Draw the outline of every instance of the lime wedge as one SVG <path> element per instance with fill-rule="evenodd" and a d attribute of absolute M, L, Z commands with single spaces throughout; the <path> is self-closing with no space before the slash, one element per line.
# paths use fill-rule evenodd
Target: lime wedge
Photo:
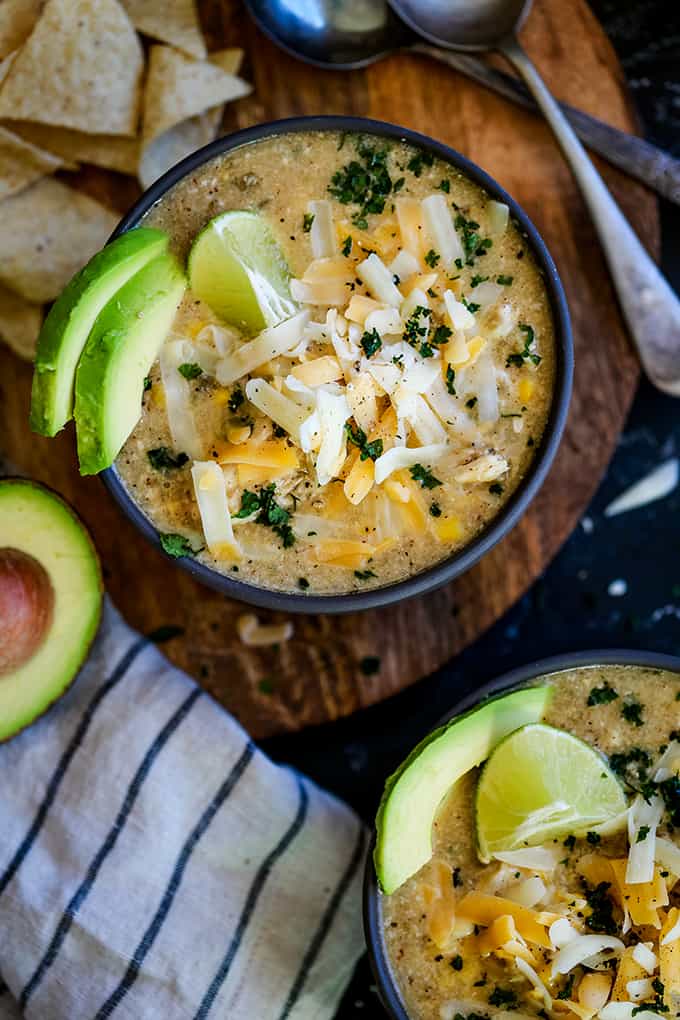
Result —
<path fill-rule="evenodd" d="M 191 290 L 226 321 L 250 334 L 255 334 L 292 316 L 298 310 L 289 292 L 290 272 L 283 254 L 267 222 L 257 213 L 238 210 L 223 213 L 212 219 L 196 238 L 189 254 L 188 273 Z"/>
<path fill-rule="evenodd" d="M 477 787 L 475 808 L 479 857 L 487 863 L 494 853 L 543 844 L 547 841 L 571 834 L 582 835 L 621 814 L 626 808 L 626 799 L 621 785 L 600 754 L 587 744 L 568 732 L 539 723 L 522 726 L 498 744 L 483 768 Z"/>

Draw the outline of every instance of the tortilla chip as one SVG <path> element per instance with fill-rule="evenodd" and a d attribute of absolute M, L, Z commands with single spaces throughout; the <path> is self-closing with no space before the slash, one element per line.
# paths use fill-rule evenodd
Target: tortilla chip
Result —
<path fill-rule="evenodd" d="M 43 150 L 0 126 L 0 200 L 21 190 L 42 177 L 51 174 L 64 165 L 64 161 L 57 156 Z"/>
<path fill-rule="evenodd" d="M 57 127 L 29 122 L 11 122 L 12 130 L 26 140 L 68 161 L 87 163 L 132 175 L 136 174 L 139 157 L 139 143 L 137 139 L 122 136 L 90 134 L 61 127 Z"/>
<path fill-rule="evenodd" d="M 188 155 L 214 139 L 221 120 L 224 107 L 220 105 L 207 112 L 184 121 L 162 134 L 143 149 L 139 163 L 138 176 L 143 187 L 147 188 L 166 171 Z"/>
<path fill-rule="evenodd" d="M 27 300 L 37 303 L 53 300 L 73 275 L 106 241 L 116 224 L 118 217 L 95 200 L 51 178 L 44 178 L 31 186 L 3 201 L 0 206 L 3 240 L 0 250 L 0 281 Z"/>
<path fill-rule="evenodd" d="M 134 135 L 137 129 L 143 57 L 141 44 L 128 17 L 116 0 L 47 0 L 43 12 L 30 36 L 16 56 L 0 90 L 0 117 L 58 125 L 96 134 Z"/>
<path fill-rule="evenodd" d="M 0 285 L 0 337 L 13 351 L 26 360 L 33 360 L 35 353 L 37 338 L 43 321 L 43 310 L 42 306 L 29 303 L 10 290 Z"/>
<path fill-rule="evenodd" d="M 243 60 L 244 52 L 241 48 L 228 48 L 223 50 L 210 53 L 208 58 L 210 62 L 215 64 L 221 68 L 225 73 L 236 75 L 239 71 Z"/>
<path fill-rule="evenodd" d="M 209 61 L 192 60 L 173 48 L 166 46 L 151 46 L 148 73 L 144 99 L 143 124 L 142 136 L 144 145 L 176 125 L 217 105 L 248 95 L 252 88 L 245 82 Z"/>
<path fill-rule="evenodd" d="M 4 58 L 8 54 L 22 45 L 31 33 L 41 13 L 45 0 L 3 0 L 0 4 L 0 58 Z"/>
<path fill-rule="evenodd" d="M 136 29 L 143 34 L 171 45 L 184 52 L 199 59 L 206 59 L 206 48 L 196 7 L 194 0 L 152 0 L 122 0 L 123 5 Z"/>

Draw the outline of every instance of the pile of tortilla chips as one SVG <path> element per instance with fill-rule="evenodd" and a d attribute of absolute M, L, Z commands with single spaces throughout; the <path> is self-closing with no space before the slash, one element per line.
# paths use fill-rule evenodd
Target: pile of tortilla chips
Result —
<path fill-rule="evenodd" d="M 250 94 L 250 86 L 236 76 L 243 52 L 235 48 L 208 54 L 194 0 L 0 0 L 0 338 L 26 359 L 32 358 L 43 315 L 43 305 L 54 300 L 70 278 L 106 241 L 119 216 L 68 184 L 68 174 L 53 178 L 54 171 L 69 171 L 84 162 L 138 177 L 145 188 L 167 169 L 216 135 L 225 103 Z"/>

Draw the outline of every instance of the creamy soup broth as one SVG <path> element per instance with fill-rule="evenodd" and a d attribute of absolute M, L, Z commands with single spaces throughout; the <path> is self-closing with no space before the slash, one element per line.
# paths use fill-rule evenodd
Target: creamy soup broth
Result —
<path fill-rule="evenodd" d="M 531 873 L 478 862 L 472 813 L 478 770 L 472 771 L 457 783 L 439 810 L 433 832 L 434 858 L 392 895 L 382 898 L 385 938 L 391 965 L 412 1020 L 452 1020 L 456 1017 L 495 1017 L 509 1009 L 522 1015 L 574 1018 L 565 1001 L 577 998 L 582 972 L 579 968 L 571 994 L 555 1000 L 556 1006 L 549 1014 L 529 983 L 516 969 L 511 959 L 503 959 L 493 952 L 485 956 L 474 951 L 475 936 L 451 940 L 445 949 L 432 939 L 432 915 L 424 900 L 424 888 L 438 882 L 442 865 L 453 883 L 456 900 L 475 889 L 502 896 L 510 883 L 528 878 Z M 680 737 L 680 675 L 636 667 L 609 666 L 570 670 L 545 678 L 555 691 L 544 721 L 574 734 L 607 755 L 630 754 L 635 748 L 648 752 L 650 762 L 658 759 L 660 748 Z M 558 890 L 542 908 L 552 910 L 561 890 L 584 897 L 583 866 L 596 852 L 599 857 L 621 858 L 626 856 L 628 843 L 625 832 L 593 843 L 586 838 L 559 844 L 561 862 L 549 881 Z M 607 703 L 588 705 L 590 692 L 609 684 L 619 696 Z M 635 925 L 624 939 L 631 945 L 642 939 L 658 939 L 658 931 Z M 680 828 L 671 826 L 667 813 L 657 832 L 680 846 Z M 563 911 L 581 925 L 590 908 L 569 909 L 570 898 L 565 898 Z M 623 705 L 641 705 L 641 711 L 628 714 L 640 720 L 640 725 L 623 717 Z M 560 977 L 551 988 L 554 996 L 564 991 L 566 980 Z M 669 902 L 680 905 L 680 885 L 676 885 Z M 614 918 L 620 922 L 620 913 L 614 910 Z M 662 1014 L 674 1018 L 675 1010 Z"/>
<path fill-rule="evenodd" d="M 525 237 L 477 185 L 442 160 L 430 160 L 408 145 L 370 137 L 363 144 L 387 153 L 384 163 L 392 185 L 381 213 L 362 213 L 356 203 L 344 203 L 328 191 L 334 175 L 358 158 L 359 137 L 328 132 L 285 135 L 246 145 L 208 163 L 175 186 L 148 214 L 144 223 L 168 231 L 174 251 L 184 261 L 193 239 L 213 216 L 230 209 L 259 210 L 275 234 L 295 279 L 302 280 L 314 264 L 307 206 L 311 199 L 329 201 L 337 240 L 336 260 L 348 272 L 347 297 L 373 294 L 355 269 L 373 251 L 387 267 L 406 248 L 404 202 L 441 195 L 464 247 L 464 258 L 446 265 L 416 204 L 410 243 L 418 268 L 398 284 L 405 297 L 419 284 L 429 311 L 420 317 L 402 305 L 398 332 L 383 338 L 382 349 L 370 355 L 362 345 L 367 323 L 347 322 L 347 308 L 307 305 L 312 322 L 321 324 L 301 361 L 337 357 L 337 350 L 319 331 L 336 310 L 358 356 L 342 363 L 343 375 L 327 388 L 358 384 L 378 362 L 403 368 L 403 356 L 385 357 L 391 343 L 401 343 L 411 320 L 407 359 L 427 369 L 437 361 L 436 397 L 415 393 L 424 418 L 414 426 L 416 410 L 385 393 L 371 376 L 364 437 L 369 442 L 395 409 L 381 440 L 383 453 L 399 442 L 407 447 L 446 444 L 445 455 L 397 470 L 382 485 L 371 484 L 359 503 L 347 499 L 347 477 L 364 452 L 348 437 L 334 478 L 322 486 L 314 470 L 314 460 L 242 396 L 248 379 L 223 387 L 207 370 L 190 382 L 189 401 L 205 459 L 218 459 L 230 438 L 279 443 L 295 460 L 294 468 L 271 473 L 277 504 L 290 513 L 287 542 L 278 530 L 252 520 L 233 526 L 240 552 L 205 549 L 190 460 L 171 469 L 152 467 L 148 452 L 163 448 L 182 455 L 172 439 L 159 363 L 150 372 L 141 418 L 115 464 L 129 493 L 160 532 L 186 536 L 202 563 L 264 588 L 332 593 L 385 585 L 425 569 L 466 545 L 497 515 L 526 474 L 541 441 L 553 395 L 556 368 L 553 326 L 546 285 Z M 171 334 L 215 354 L 209 325 L 220 327 L 220 319 L 188 290 Z M 243 493 L 270 483 L 267 470 L 223 463 L 230 512 L 235 515 L 243 505 Z M 299 362 L 282 356 L 250 373 L 280 387 Z M 445 291 L 453 295 L 454 320 L 468 324 L 457 328 L 447 309 Z M 360 412 L 346 423 L 360 437 Z M 377 470 L 368 456 L 354 473 Z M 432 342 L 438 325 L 447 342 Z"/>

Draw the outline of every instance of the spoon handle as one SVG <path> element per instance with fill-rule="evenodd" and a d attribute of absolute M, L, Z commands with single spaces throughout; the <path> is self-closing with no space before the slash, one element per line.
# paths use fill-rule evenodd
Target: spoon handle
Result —
<path fill-rule="evenodd" d="M 561 109 L 577 135 L 591 150 L 670 201 L 680 205 L 680 160 L 642 138 L 616 128 L 564 102 L 559 102 Z M 449 66 L 473 80 L 519 105 L 536 113 L 540 112 L 528 89 L 519 79 L 488 65 L 475 56 L 437 48 L 426 43 L 409 44 L 408 49 L 430 57 Z"/>
<path fill-rule="evenodd" d="M 580 188 L 598 233 L 624 316 L 646 372 L 652 382 L 660 389 L 672 395 L 680 396 L 680 302 L 625 218 L 530 59 L 515 38 L 507 38 L 497 47 L 520 73 L 552 128 Z"/>

